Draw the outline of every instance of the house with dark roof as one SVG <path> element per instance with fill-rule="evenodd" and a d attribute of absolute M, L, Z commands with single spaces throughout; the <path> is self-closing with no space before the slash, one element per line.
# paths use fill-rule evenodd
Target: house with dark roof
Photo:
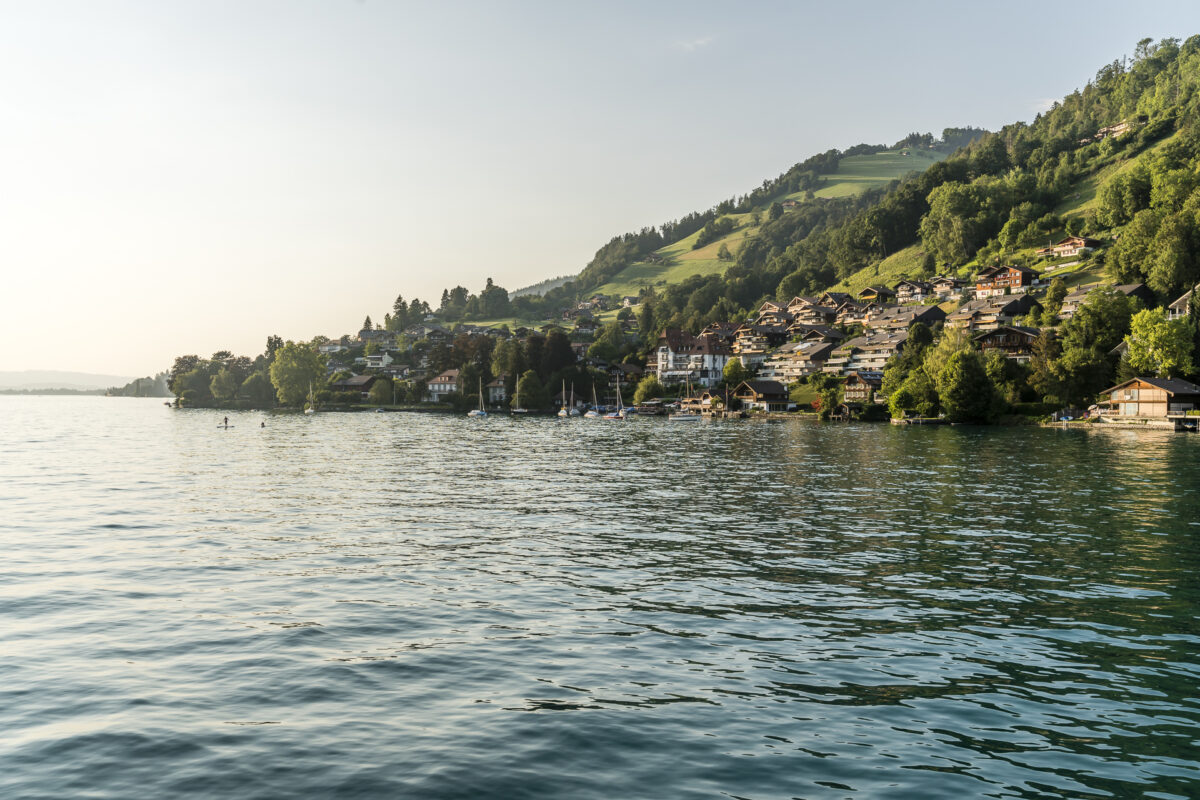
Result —
<path fill-rule="evenodd" d="M 866 328 L 874 330 L 879 329 L 891 330 L 906 329 L 918 322 L 931 326 L 946 319 L 946 314 L 941 308 L 935 305 L 928 306 L 914 305 L 906 306 L 886 306 L 867 312 L 864 324 Z"/>
<path fill-rule="evenodd" d="M 1200 386 L 1180 379 L 1170 379 L 1151 377 L 1136 377 L 1105 390 L 1102 394 L 1107 395 L 1107 399 L 1099 405 L 1106 407 L 1107 415 L 1128 418 L 1160 419 L 1183 418 L 1190 412 L 1200 408 Z"/>
<path fill-rule="evenodd" d="M 881 391 L 883 376 L 882 371 L 860 370 L 849 373 L 843 383 L 843 396 L 846 403 L 869 404 L 874 402 L 876 392 Z"/>
<path fill-rule="evenodd" d="M 903 280 L 896 284 L 896 294 L 897 302 L 903 304 L 923 302 L 934 296 L 933 288 L 930 283 L 912 280 Z"/>
<path fill-rule="evenodd" d="M 789 404 L 788 394 L 785 386 L 777 381 L 768 380 L 743 381 L 734 391 L 734 395 L 746 408 L 767 411 L 786 411 Z"/>
<path fill-rule="evenodd" d="M 651 363 L 659 380 L 665 382 L 681 382 L 690 381 L 698 386 L 710 387 L 722 380 L 724 367 L 732 354 L 728 346 L 714 336 L 694 336 L 677 328 L 667 328 L 659 338 L 654 359 Z"/>
<path fill-rule="evenodd" d="M 981 331 L 973 336 L 973 340 L 985 355 L 992 350 L 999 350 L 1008 358 L 1021 363 L 1031 361 L 1033 345 L 1040 333 L 1037 328 L 1007 325 L 1002 325 L 991 330 Z"/>
<path fill-rule="evenodd" d="M 1029 315 L 1032 311 L 1041 309 L 1041 304 L 1027 293 L 1014 296 L 1001 296 L 978 299 L 970 301 L 948 315 L 945 321 L 945 327 L 961 327 L 969 331 L 990 330 L 1010 324 L 1018 317 Z"/>
<path fill-rule="evenodd" d="M 362 399 L 366 399 L 372 386 L 377 381 L 377 376 L 373 375 L 354 375 L 336 381 L 331 384 L 331 390 L 338 392 L 357 392 L 361 394 Z"/>
<path fill-rule="evenodd" d="M 965 281 L 955 278 L 943 276 L 937 276 L 930 280 L 930 285 L 934 295 L 943 300 L 962 293 L 967 284 Z"/>
<path fill-rule="evenodd" d="M 732 348 L 732 354 L 738 356 L 747 368 L 757 367 L 765 358 L 768 352 L 786 342 L 789 337 L 789 327 L 781 325 L 748 324 L 743 325 L 737 330 Z"/>
<path fill-rule="evenodd" d="M 871 302 L 886 303 L 896 298 L 897 294 L 895 291 L 884 286 L 872 285 L 860 290 L 857 297 L 860 302 Z"/>
<path fill-rule="evenodd" d="M 790 383 L 800 378 L 820 371 L 834 348 L 835 344 L 819 341 L 802 341 L 784 344 L 766 357 L 759 372 L 759 377 L 769 380 L 778 380 L 785 383 Z"/>

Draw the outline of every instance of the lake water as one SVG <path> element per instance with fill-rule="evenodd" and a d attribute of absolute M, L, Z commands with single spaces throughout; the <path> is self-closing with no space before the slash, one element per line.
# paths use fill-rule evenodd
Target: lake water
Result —
<path fill-rule="evenodd" d="M 1167 433 L 734 422 L 689 424 L 395 414 L 229 415 L 234 428 L 217 429 L 222 412 L 172 411 L 153 399 L 0 398 L 0 798 L 732 798 L 1195 797 L 1200 794 L 1200 436 Z"/>

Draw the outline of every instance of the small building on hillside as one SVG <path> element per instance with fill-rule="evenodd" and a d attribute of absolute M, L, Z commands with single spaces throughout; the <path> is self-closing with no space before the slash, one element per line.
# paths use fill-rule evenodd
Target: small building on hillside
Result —
<path fill-rule="evenodd" d="M 796 310 L 794 314 L 794 323 L 809 325 L 832 325 L 838 321 L 838 311 L 836 307 L 814 304 Z"/>
<path fill-rule="evenodd" d="M 929 281 L 934 295 L 943 300 L 961 294 L 966 286 L 968 285 L 966 281 L 955 278 L 943 276 L 938 276 Z"/>
<path fill-rule="evenodd" d="M 1040 273 L 1027 267 L 1012 265 L 986 267 L 977 274 L 975 282 L 975 297 L 984 298 L 999 295 L 1024 293 L 1027 288 L 1036 284 L 1040 278 Z"/>
<path fill-rule="evenodd" d="M 900 304 L 920 303 L 934 296 L 933 288 L 930 283 L 912 280 L 902 280 L 896 286 L 896 299 Z"/>
<path fill-rule="evenodd" d="M 1098 240 L 1077 236 L 1069 236 L 1047 247 L 1036 250 L 1035 255 L 1041 257 L 1073 257 L 1100 247 L 1102 243 Z"/>
<path fill-rule="evenodd" d="M 910 305 L 908 306 L 888 306 L 869 311 L 866 316 L 864 327 L 873 330 L 881 329 L 888 330 L 906 330 L 914 324 L 920 322 L 931 327 L 937 323 L 945 320 L 946 314 L 941 308 L 936 305 L 925 306 L 921 305 Z"/>
<path fill-rule="evenodd" d="M 1078 308 L 1086 301 L 1088 294 L 1099 286 L 1099 284 L 1092 284 L 1076 288 L 1065 296 L 1059 311 L 1059 317 L 1063 320 L 1068 320 L 1073 317 Z"/>
<path fill-rule="evenodd" d="M 767 353 L 786 342 L 789 338 L 788 327 L 780 325 L 747 324 L 740 327 L 736 333 L 731 353 L 738 356 L 746 368 L 756 368 L 766 357 Z"/>
<path fill-rule="evenodd" d="M 389 366 L 393 361 L 392 357 L 386 352 L 377 352 L 365 356 L 363 360 L 366 369 L 380 370 Z"/>
<path fill-rule="evenodd" d="M 1065 296 L 1059 312 L 1059 316 L 1063 321 L 1071 319 L 1093 291 L 1104 288 L 1099 284 L 1092 284 L 1080 287 Z M 1154 292 L 1142 283 L 1108 286 L 1108 290 L 1120 293 L 1128 297 L 1135 297 L 1141 301 L 1144 307 L 1153 308 L 1158 304 Z"/>
<path fill-rule="evenodd" d="M 865 288 L 859 291 L 857 297 L 860 302 L 874 303 L 886 303 L 896 298 L 897 294 L 895 291 L 883 286 L 873 285 Z"/>
<path fill-rule="evenodd" d="M 1166 307 L 1168 319 L 1174 320 L 1183 318 L 1189 315 L 1191 310 L 1190 305 L 1193 291 L 1200 292 L 1200 285 L 1197 285 L 1194 289 L 1185 293 Z"/>
<path fill-rule="evenodd" d="M 1131 418 L 1165 419 L 1185 416 L 1187 412 L 1200 408 L 1200 387 L 1185 380 L 1148 377 L 1137 377 L 1110 388 L 1102 392 L 1109 397 L 1101 406 L 1106 406 L 1108 415 Z"/>
<path fill-rule="evenodd" d="M 1031 361 L 1033 345 L 1040 334 L 1039 329 L 1028 327 L 1007 325 L 1003 325 L 994 329 L 980 332 L 974 335 L 973 339 L 985 355 L 992 350 L 998 350 L 1004 354 L 1006 358 L 1022 363 Z"/>
<path fill-rule="evenodd" d="M 1000 296 L 971 300 L 947 316 L 945 322 L 946 328 L 961 327 L 969 331 L 990 330 L 1012 323 L 1016 318 L 1029 315 L 1033 311 L 1041 309 L 1041 304 L 1027 293 L 1015 296 Z"/>
<path fill-rule="evenodd" d="M 734 396 L 747 408 L 765 411 L 786 411 L 789 404 L 786 386 L 776 381 L 766 380 L 752 380 L 741 383 L 734 392 Z"/>

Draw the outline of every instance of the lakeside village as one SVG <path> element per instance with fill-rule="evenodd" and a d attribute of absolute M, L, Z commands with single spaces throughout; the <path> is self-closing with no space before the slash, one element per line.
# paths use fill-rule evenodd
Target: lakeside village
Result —
<path fill-rule="evenodd" d="M 1195 430 L 1200 419 L 1200 385 L 1194 383 L 1199 333 L 1195 310 L 1200 287 L 1162 305 L 1145 285 L 1092 284 L 1068 291 L 1062 281 L 1026 266 L 999 265 L 981 269 L 972 282 L 951 277 L 901 281 L 894 286 L 869 286 L 855 295 L 833 292 L 781 302 L 765 301 L 747 321 L 714 322 L 694 333 L 668 326 L 654 333 L 634 310 L 653 299 L 593 297 L 563 312 L 568 323 L 526 327 L 439 326 L 435 314 L 399 333 L 366 323 L 357 334 L 298 343 L 269 339 L 266 353 L 254 360 L 222 352 L 207 361 L 191 355 L 178 358 L 169 378 L 176 406 L 261 407 L 275 404 L 315 410 L 518 410 L 569 415 L 617 410 L 687 419 L 755 414 L 814 414 L 823 419 L 889 420 L 896 424 L 1080 422 Z M 1102 246 L 1102 242 L 1072 235 L 1038 254 L 1058 257 L 1079 255 Z M 619 304 L 618 319 L 601 326 L 592 314 Z"/>

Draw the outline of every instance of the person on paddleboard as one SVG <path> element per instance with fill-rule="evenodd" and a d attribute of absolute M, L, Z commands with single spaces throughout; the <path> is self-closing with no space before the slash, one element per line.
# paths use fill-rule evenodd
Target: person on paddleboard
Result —
<path fill-rule="evenodd" d="M 229 423 L 227 415 L 225 418 L 224 416 L 224 426 L 227 427 L 229 426 Z"/>

